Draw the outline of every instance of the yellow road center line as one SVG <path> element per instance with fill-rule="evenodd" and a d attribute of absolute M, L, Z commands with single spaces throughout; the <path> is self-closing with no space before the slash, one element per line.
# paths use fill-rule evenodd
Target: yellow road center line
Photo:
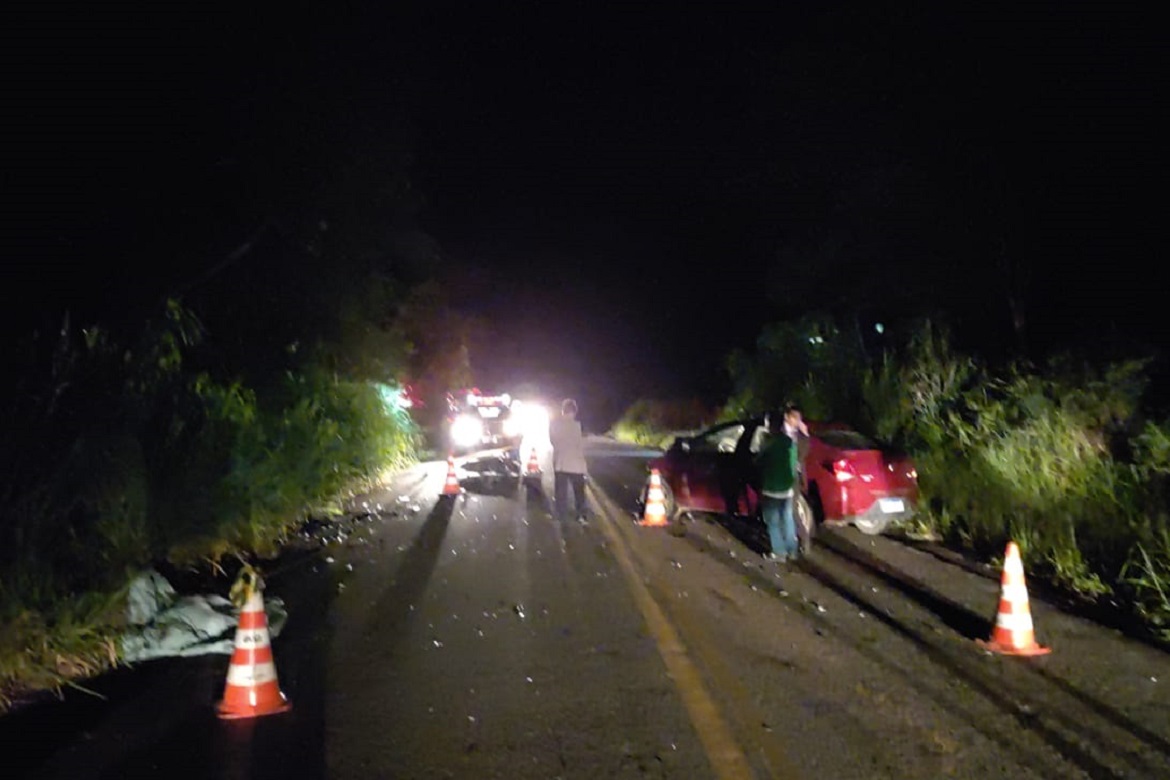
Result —
<path fill-rule="evenodd" d="M 610 542 L 615 557 L 671 677 L 675 683 L 715 775 L 720 780 L 754 780 L 755 776 L 746 757 L 734 737 L 730 727 L 703 683 L 700 673 L 690 659 L 678 634 L 643 582 L 631 558 L 627 543 L 622 537 L 608 511 L 598 513 L 601 529 Z"/>
<path fill-rule="evenodd" d="M 763 724 L 771 720 L 757 706 L 753 697 L 736 674 L 729 668 L 719 647 L 711 641 L 706 627 L 679 604 L 679 609 L 671 610 L 674 623 L 687 639 L 692 656 L 698 658 L 713 686 L 721 692 L 732 719 L 737 727 L 741 746 L 751 755 L 759 755 L 765 765 L 765 770 L 773 780 L 793 780 L 799 776 L 778 738 L 770 732 L 762 733 Z M 650 584 L 660 603 L 669 605 L 669 596 L 662 580 L 654 579 Z M 649 568 L 652 564 L 640 549 L 633 552 L 640 560 L 644 568 Z"/>

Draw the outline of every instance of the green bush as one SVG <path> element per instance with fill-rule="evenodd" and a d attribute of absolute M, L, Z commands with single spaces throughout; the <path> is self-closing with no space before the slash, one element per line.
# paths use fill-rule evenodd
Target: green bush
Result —
<path fill-rule="evenodd" d="M 309 363 L 271 383 L 264 395 L 197 367 L 204 330 L 192 313 L 173 302 L 130 343 L 94 327 L 75 335 L 66 324 L 44 370 L 36 362 L 24 367 L 22 386 L 3 404 L 1 465 L 9 476 L 0 496 L 0 708 L 14 689 L 58 685 L 112 663 L 121 617 L 119 605 L 130 580 L 141 569 L 163 559 L 182 566 L 218 561 L 225 556 L 271 555 L 308 511 L 414 457 L 418 434 L 410 418 L 386 404 L 384 388 L 367 379 L 347 379 Z"/>
<path fill-rule="evenodd" d="M 713 419 L 712 413 L 698 399 L 640 399 L 629 406 L 611 429 L 611 434 L 617 439 L 644 446 L 662 448 L 668 447 L 675 435 L 702 428 Z"/>
<path fill-rule="evenodd" d="M 995 370 L 955 350 L 947 333 L 926 321 L 904 344 L 871 363 L 828 321 L 805 320 L 766 328 L 753 355 L 737 352 L 728 362 L 737 391 L 722 412 L 724 416 L 761 411 L 787 398 L 802 403 L 809 418 L 843 420 L 911 452 L 919 468 L 921 497 L 919 528 L 995 560 L 1009 539 L 1018 542 L 1031 572 L 1091 598 L 1107 594 L 1130 605 L 1154 627 L 1170 637 L 1170 540 L 1167 485 L 1170 478 L 1170 426 L 1142 420 L 1147 361 L 1122 361 L 1100 368 L 1063 356 L 1039 366 L 1021 362 Z"/>
<path fill-rule="evenodd" d="M 720 412 L 720 418 L 727 419 L 759 414 L 794 403 L 800 407 L 809 420 L 856 420 L 861 406 L 860 381 L 867 365 L 864 349 L 853 328 L 841 327 L 832 317 L 808 316 L 796 322 L 768 324 L 757 339 L 754 352 L 735 351 L 729 358 L 726 366 L 734 388 L 732 397 Z"/>
<path fill-rule="evenodd" d="M 269 553 L 282 541 L 293 520 L 312 507 L 322 505 L 345 490 L 413 459 L 419 435 L 409 418 L 388 408 L 377 386 L 367 382 L 351 382 L 319 373 L 288 377 L 280 408 L 265 411 L 250 425 L 239 429 L 230 457 L 230 468 L 218 485 L 218 522 L 213 539 L 230 541 L 236 547 Z M 184 556 L 215 554 L 215 550 L 184 549 Z"/>
<path fill-rule="evenodd" d="M 945 335 L 929 327 L 921 331 L 902 356 L 888 358 L 863 378 L 863 393 L 879 436 L 897 441 L 910 450 L 918 462 L 924 511 L 921 521 L 938 535 L 994 558 L 1010 538 L 1018 543 L 1032 572 L 1092 598 L 1107 593 L 1130 600 L 1150 619 L 1168 606 L 1159 587 L 1165 580 L 1170 551 L 1165 542 L 1165 479 L 1170 461 L 1170 438 L 1163 427 L 1147 422 L 1138 436 L 1126 436 L 1140 418 L 1140 404 L 1145 385 L 1145 361 L 1127 361 L 1098 369 L 1060 357 L 1040 368 L 1019 363 L 996 373 L 953 350 Z"/>
<path fill-rule="evenodd" d="M 1130 558 L 1120 572 L 1120 581 L 1127 589 L 1137 612 L 1155 631 L 1163 640 L 1170 641 L 1170 527 L 1164 514 L 1158 518 L 1156 526 L 1150 529 L 1149 538 L 1135 544 Z"/>

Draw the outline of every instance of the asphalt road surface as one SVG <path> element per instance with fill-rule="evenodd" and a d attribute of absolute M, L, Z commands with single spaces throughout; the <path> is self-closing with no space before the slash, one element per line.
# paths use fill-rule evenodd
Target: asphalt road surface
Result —
<path fill-rule="evenodd" d="M 1050 605 L 1033 593 L 1031 604 L 1039 639 L 1054 648 L 1050 657 L 1004 658 L 981 650 L 999 599 L 998 573 L 951 559 L 944 551 L 841 529 L 823 530 L 812 556 L 793 568 L 763 562 L 761 529 L 720 516 L 692 517 L 669 529 L 638 528 L 632 516 L 648 453 L 596 438 L 589 443 L 590 517 L 586 523 L 552 517 L 551 480 L 531 490 L 489 454 L 460 461 L 461 496 L 440 498 L 446 464 L 426 464 L 398 475 L 343 522 L 307 529 L 303 541 L 269 566 L 268 593 L 284 597 L 291 617 L 273 646 L 281 686 L 294 705 L 289 713 L 240 722 L 219 721 L 213 707 L 223 690 L 228 658 L 219 656 L 158 661 L 103 676 L 89 686 L 104 699 L 77 691 L 26 706 L 0 720 L 0 743 L 7 757 L 0 777 L 121 778 L 778 778 L 1170 778 L 1170 655 Z"/>

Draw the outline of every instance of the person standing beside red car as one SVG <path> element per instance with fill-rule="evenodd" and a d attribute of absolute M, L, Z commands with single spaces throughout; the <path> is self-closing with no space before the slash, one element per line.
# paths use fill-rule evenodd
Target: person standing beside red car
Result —
<path fill-rule="evenodd" d="M 800 553 L 805 555 L 812 549 L 812 538 L 815 531 L 815 519 L 810 508 L 802 497 L 808 490 L 808 475 L 806 467 L 806 461 L 810 446 L 810 434 L 801 410 L 794 404 L 790 403 L 785 407 L 783 427 L 785 434 L 794 441 L 797 453 L 796 484 L 797 491 L 793 498 L 793 512 Z"/>
<path fill-rule="evenodd" d="M 783 562 L 794 559 L 799 555 L 793 510 L 798 471 L 798 444 L 791 435 L 775 435 L 770 437 L 756 459 L 760 475 L 760 508 L 762 517 L 768 529 L 771 551 L 763 556 L 769 560 Z M 784 423 L 787 427 L 789 414 L 786 408 Z M 769 427 L 773 424 L 774 416 L 769 416 Z"/>
<path fill-rule="evenodd" d="M 801 492 L 807 491 L 807 476 L 805 472 L 804 463 L 809 447 L 809 430 L 803 419 L 802 411 L 795 405 L 790 403 L 785 407 L 783 419 L 783 430 L 796 446 L 797 452 L 797 472 L 799 479 Z"/>

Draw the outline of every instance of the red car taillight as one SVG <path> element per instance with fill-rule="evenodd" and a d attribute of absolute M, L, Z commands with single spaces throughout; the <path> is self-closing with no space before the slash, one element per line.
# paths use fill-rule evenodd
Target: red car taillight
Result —
<path fill-rule="evenodd" d="M 841 459 L 836 461 L 832 464 L 834 477 L 838 483 L 843 483 L 854 479 L 857 475 L 852 465 L 846 459 Z"/>

